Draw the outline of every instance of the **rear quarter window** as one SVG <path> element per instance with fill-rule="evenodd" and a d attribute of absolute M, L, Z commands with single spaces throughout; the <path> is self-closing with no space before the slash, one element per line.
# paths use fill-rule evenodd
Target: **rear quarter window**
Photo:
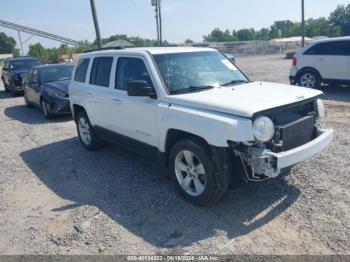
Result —
<path fill-rule="evenodd" d="M 93 64 L 91 72 L 90 83 L 91 84 L 104 87 L 109 87 L 111 72 L 112 65 L 113 61 L 113 57 L 97 57 L 99 58 L 95 58 Z"/>
<path fill-rule="evenodd" d="M 350 56 L 350 41 L 335 41 L 331 42 L 326 42 L 317 44 L 313 46 L 304 52 L 304 55 L 315 55 L 336 56 Z"/>
<path fill-rule="evenodd" d="M 79 59 L 76 69 L 74 79 L 74 81 L 81 82 L 85 82 L 87 72 L 90 60 L 89 58 Z"/>

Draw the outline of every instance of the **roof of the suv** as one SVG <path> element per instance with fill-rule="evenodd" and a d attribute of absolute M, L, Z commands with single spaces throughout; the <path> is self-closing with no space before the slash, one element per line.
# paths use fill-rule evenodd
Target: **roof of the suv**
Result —
<path fill-rule="evenodd" d="M 20 57 L 13 58 L 9 58 L 6 60 L 10 61 L 23 60 L 40 60 L 39 58 L 28 56 L 18 56 Z"/>
<path fill-rule="evenodd" d="M 44 68 L 57 67 L 66 67 L 70 66 L 72 67 L 75 65 L 69 64 L 61 64 L 55 63 L 57 64 L 48 64 L 38 65 L 31 68 L 40 69 Z"/>
<path fill-rule="evenodd" d="M 317 40 L 311 41 L 311 43 L 319 43 L 326 42 L 341 41 L 350 41 L 350 36 L 345 36 L 347 37 L 340 37 L 328 38 Z"/>
<path fill-rule="evenodd" d="M 115 50 L 111 49 L 105 50 L 95 51 L 83 54 L 82 56 L 88 56 L 92 54 L 110 53 L 121 53 L 140 52 L 148 52 L 153 55 L 159 54 L 180 53 L 191 52 L 212 51 L 217 51 L 214 49 L 210 48 L 190 47 L 137 47 L 135 48 L 117 49 Z"/>

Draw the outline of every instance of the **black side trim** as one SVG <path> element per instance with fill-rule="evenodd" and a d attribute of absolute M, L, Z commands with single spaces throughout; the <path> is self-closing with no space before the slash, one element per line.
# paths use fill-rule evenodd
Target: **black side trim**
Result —
<path fill-rule="evenodd" d="M 100 139 L 117 145 L 125 149 L 142 155 L 147 158 L 155 159 L 159 159 L 160 151 L 159 153 L 158 148 L 128 137 L 114 132 L 99 126 L 93 126 L 94 130 L 97 134 Z"/>

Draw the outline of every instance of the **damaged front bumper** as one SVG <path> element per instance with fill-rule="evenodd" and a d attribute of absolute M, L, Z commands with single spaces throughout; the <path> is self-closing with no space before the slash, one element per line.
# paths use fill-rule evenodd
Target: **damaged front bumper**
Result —
<path fill-rule="evenodd" d="M 333 138 L 333 130 L 318 130 L 318 134 L 316 138 L 309 142 L 303 145 L 285 152 L 275 153 L 268 149 L 251 146 L 245 146 L 244 149 L 234 149 L 235 154 L 241 158 L 246 173 L 249 180 L 260 180 L 277 177 L 283 170 L 288 168 L 317 154 L 327 147 L 331 142 Z"/>

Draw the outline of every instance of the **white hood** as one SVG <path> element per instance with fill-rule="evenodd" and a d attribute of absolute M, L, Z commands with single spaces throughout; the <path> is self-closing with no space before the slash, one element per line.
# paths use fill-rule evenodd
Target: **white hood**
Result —
<path fill-rule="evenodd" d="M 252 117 L 254 113 L 281 106 L 297 102 L 318 96 L 324 93 L 320 92 L 322 91 L 289 85 L 265 82 L 253 82 L 229 87 L 218 87 L 213 89 L 197 92 L 185 94 L 173 95 L 165 97 L 164 101 L 169 103 L 226 113 L 244 117 Z"/>

